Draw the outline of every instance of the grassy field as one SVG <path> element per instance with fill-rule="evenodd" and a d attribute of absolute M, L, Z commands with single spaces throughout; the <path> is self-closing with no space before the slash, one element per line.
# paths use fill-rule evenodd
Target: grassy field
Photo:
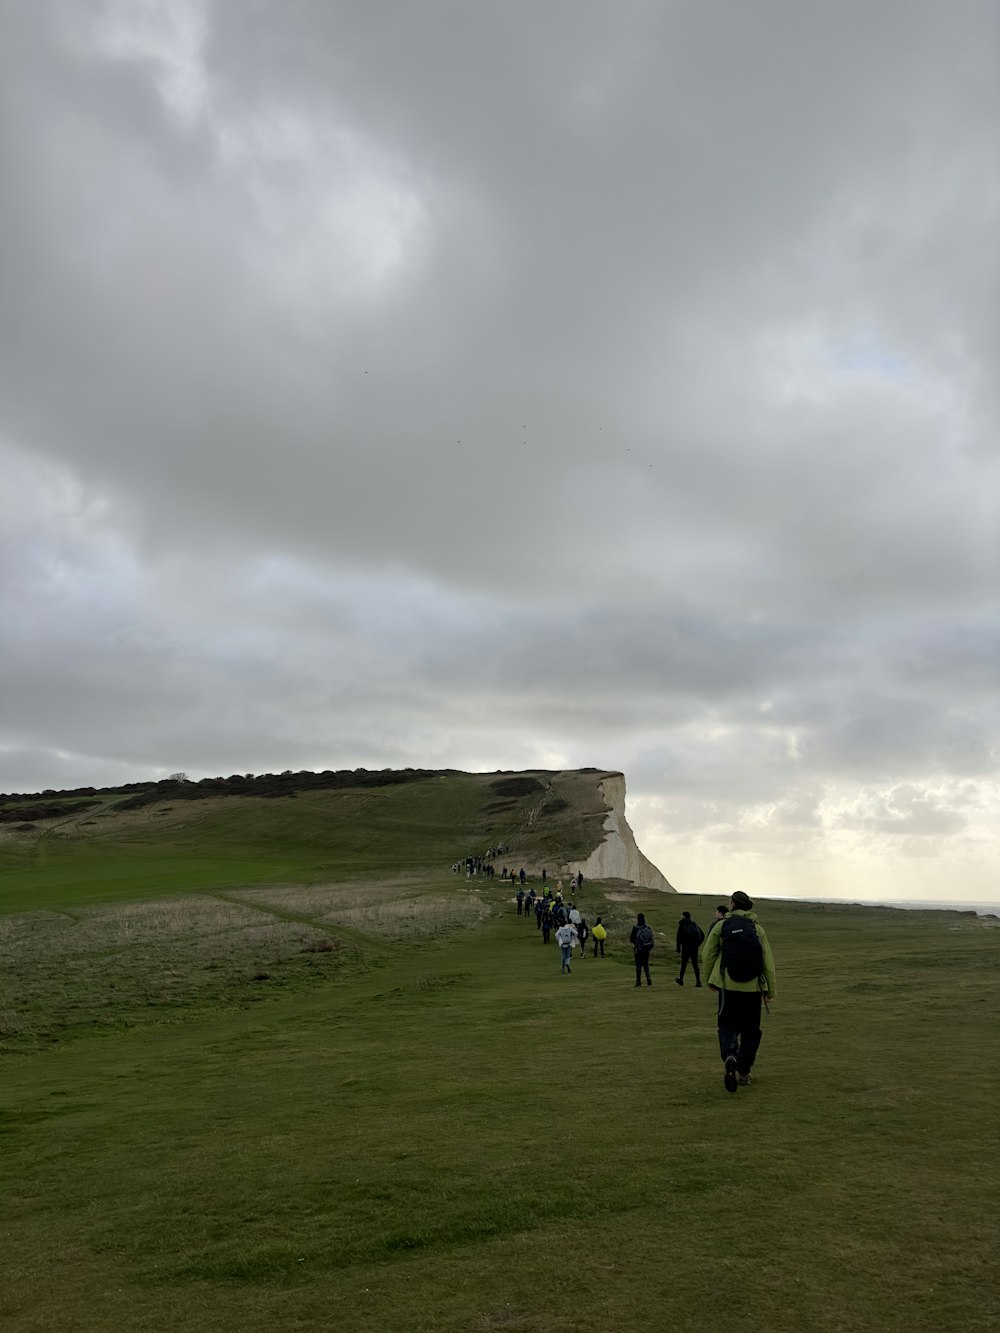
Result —
<path fill-rule="evenodd" d="M 109 812 L 100 845 L 78 833 L 39 852 L 9 851 L 0 929 L 4 968 L 0 1053 L 2 1161 L 0 1326 L 11 1333 L 198 1330 L 616 1330 L 635 1326 L 700 1330 L 715 1320 L 734 1330 L 989 1330 L 1000 1324 L 995 1188 L 1000 922 L 965 914 L 761 903 L 778 964 L 778 998 L 767 1018 L 755 1085 L 731 1097 L 723 1090 L 710 991 L 673 985 L 673 933 L 682 907 L 706 924 L 713 899 L 667 895 L 623 900 L 620 886 L 588 885 L 584 909 L 610 922 L 609 955 L 560 976 L 556 950 L 513 912 L 505 885 L 455 877 L 446 866 L 482 831 L 483 783 L 435 807 L 434 788 L 422 799 L 432 827 L 406 839 L 417 788 L 390 789 L 400 820 L 377 804 L 378 836 L 360 828 L 338 849 L 327 827 L 311 840 L 303 801 L 267 803 L 267 811 L 207 810 L 163 837 L 160 881 L 154 833 Z M 224 843 L 242 865 L 268 847 L 280 874 L 185 881 L 183 854 L 220 866 Z M 659 932 L 652 989 L 633 989 L 626 930 L 640 908 Z M 120 854 L 134 869 L 108 885 L 90 871 Z"/>
<path fill-rule="evenodd" d="M 358 790 L 303 792 L 290 799 L 214 797 L 196 802 L 166 801 L 135 811 L 121 812 L 112 798 L 99 808 L 39 823 L 31 833 L 0 824 L 0 912 L 67 907 L 167 893 L 192 893 L 237 885 L 327 882 L 447 868 L 457 856 L 483 852 L 488 845 L 516 842 L 519 865 L 586 855 L 600 840 L 604 806 L 596 792 L 595 775 L 571 773 L 530 778 L 524 795 L 508 793 L 509 775 L 454 774 L 407 785 Z"/>

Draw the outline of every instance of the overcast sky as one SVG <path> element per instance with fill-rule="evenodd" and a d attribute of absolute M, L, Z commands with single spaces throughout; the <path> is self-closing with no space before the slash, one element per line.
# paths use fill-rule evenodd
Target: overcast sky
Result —
<path fill-rule="evenodd" d="M 638 842 L 681 890 L 1000 901 L 1000 4 L 988 0 L 267 0 L 0 0 L 0 789 L 293 768 L 419 766 L 476 769 L 597 766 L 624 770 Z"/>

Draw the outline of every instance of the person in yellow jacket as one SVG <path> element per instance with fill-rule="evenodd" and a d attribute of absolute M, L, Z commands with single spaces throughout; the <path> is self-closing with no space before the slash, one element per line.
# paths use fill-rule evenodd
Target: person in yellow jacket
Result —
<path fill-rule="evenodd" d="M 605 956 L 604 943 L 607 936 L 607 932 L 599 915 L 591 932 L 594 942 L 593 951 L 593 955 L 596 959 L 599 949 L 601 958 Z"/>
<path fill-rule="evenodd" d="M 765 933 L 753 911 L 753 903 L 745 893 L 738 891 L 731 896 L 729 913 L 709 931 L 702 947 L 701 963 L 708 987 L 719 995 L 718 1024 L 720 1052 L 724 1065 L 724 1085 L 729 1093 L 752 1083 L 752 1070 L 762 1036 L 760 1024 L 762 1000 L 771 1001 L 775 996 L 776 984 L 773 954 Z"/>

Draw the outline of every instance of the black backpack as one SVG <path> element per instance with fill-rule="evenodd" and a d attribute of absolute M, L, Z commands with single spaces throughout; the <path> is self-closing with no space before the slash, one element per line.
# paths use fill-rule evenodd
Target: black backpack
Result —
<path fill-rule="evenodd" d="M 645 924 L 637 930 L 635 942 L 635 948 L 638 950 L 648 950 L 654 947 L 655 941 L 653 932 L 649 924 Z"/>
<path fill-rule="evenodd" d="M 699 926 L 692 919 L 688 919 L 683 922 L 682 929 L 682 937 L 690 943 L 699 943 L 704 936 Z"/>
<path fill-rule="evenodd" d="M 727 917 L 721 924 L 721 955 L 723 971 L 735 982 L 749 982 L 761 976 L 764 966 L 763 949 L 754 922 L 748 918 L 734 914 Z"/>

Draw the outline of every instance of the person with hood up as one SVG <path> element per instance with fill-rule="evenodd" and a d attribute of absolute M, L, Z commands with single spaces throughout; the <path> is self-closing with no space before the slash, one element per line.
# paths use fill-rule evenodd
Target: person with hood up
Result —
<path fill-rule="evenodd" d="M 724 1087 L 731 1093 L 752 1083 L 752 1071 L 762 1036 L 760 1024 L 762 1001 L 768 1002 L 775 998 L 776 984 L 773 954 L 765 933 L 753 911 L 753 902 L 744 892 L 738 891 L 731 896 L 730 910 L 723 920 L 711 929 L 704 943 L 701 960 L 708 987 L 718 993 L 718 1031 L 721 1057 L 724 1064 Z"/>

